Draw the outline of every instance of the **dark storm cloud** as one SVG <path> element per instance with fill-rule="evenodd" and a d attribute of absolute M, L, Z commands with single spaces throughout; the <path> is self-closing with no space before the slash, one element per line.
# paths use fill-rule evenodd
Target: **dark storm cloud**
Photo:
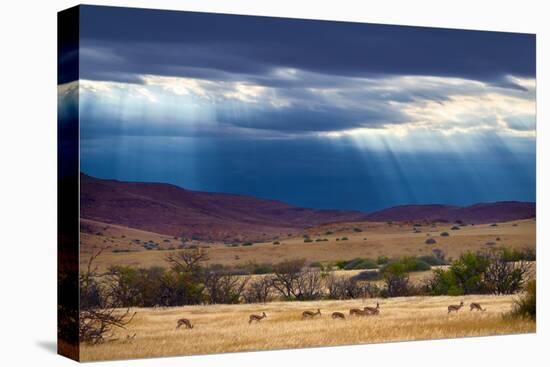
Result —
<path fill-rule="evenodd" d="M 111 78 L 117 80 L 118 73 L 130 73 L 180 76 L 185 73 L 195 71 L 194 77 L 225 78 L 237 73 L 261 78 L 274 68 L 284 67 L 334 75 L 357 76 L 371 76 L 380 74 L 450 76 L 494 82 L 502 81 L 502 76 L 510 74 L 523 77 L 535 77 L 535 36 L 528 34 L 443 29 L 337 22 L 183 12 L 104 7 L 81 6 L 81 46 L 97 54 L 83 61 L 81 78 Z"/>

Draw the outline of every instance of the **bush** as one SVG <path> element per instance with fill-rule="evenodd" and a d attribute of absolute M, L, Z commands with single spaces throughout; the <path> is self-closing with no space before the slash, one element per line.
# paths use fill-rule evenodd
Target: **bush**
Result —
<path fill-rule="evenodd" d="M 361 232 L 364 231 L 360 228 L 354 228 L 353 231 L 356 232 Z"/>
<path fill-rule="evenodd" d="M 389 258 L 385 256 L 378 256 L 377 260 L 377 264 L 382 265 L 387 264 L 389 262 Z"/>
<path fill-rule="evenodd" d="M 341 240 L 344 241 L 349 239 L 346 237 L 342 237 Z"/>
<path fill-rule="evenodd" d="M 467 252 L 461 255 L 459 259 L 454 262 L 448 270 L 438 269 L 435 270 L 433 279 L 429 281 L 428 287 L 431 293 L 435 295 L 488 294 L 511 294 L 520 290 L 531 268 L 531 264 L 525 261 L 513 262 L 506 261 L 502 250 L 495 249 L 487 252 Z"/>
<path fill-rule="evenodd" d="M 309 238 L 305 238 L 304 241 L 304 243 L 309 243 L 313 242 L 313 240 Z"/>
<path fill-rule="evenodd" d="M 514 302 L 513 310 L 510 315 L 515 318 L 528 318 L 532 320 L 536 320 L 536 281 L 532 279 L 527 285 L 525 294 Z"/>
<path fill-rule="evenodd" d="M 426 238 L 425 244 L 436 244 L 436 240 L 432 238 L 428 238 L 427 240 Z"/>
<path fill-rule="evenodd" d="M 443 237 L 448 237 L 449 235 L 449 233 L 447 232 L 443 232 L 439 235 Z"/>
<path fill-rule="evenodd" d="M 446 261 L 445 260 L 440 258 L 433 255 L 426 255 L 418 257 L 418 260 L 426 263 L 432 266 L 435 266 L 446 265 Z"/>
<path fill-rule="evenodd" d="M 243 246 L 251 246 L 254 244 L 251 242 L 246 242 L 241 245 Z"/>
<path fill-rule="evenodd" d="M 317 261 L 310 263 L 310 267 L 314 268 L 318 268 L 322 269 L 324 268 L 321 262 Z"/>
<path fill-rule="evenodd" d="M 273 266 L 270 264 L 260 264 L 258 265 L 256 264 L 253 266 L 252 273 L 257 275 L 260 274 L 266 274 L 273 273 Z"/>
<path fill-rule="evenodd" d="M 279 245 L 281 243 L 279 241 L 275 241 L 271 244 L 275 245 Z"/>
<path fill-rule="evenodd" d="M 356 281 L 374 281 L 382 279 L 382 275 L 380 271 L 374 270 L 366 270 L 368 271 L 363 271 L 352 277 L 350 278 Z"/>
<path fill-rule="evenodd" d="M 377 269 L 378 265 L 374 260 L 370 259 L 357 258 L 348 262 L 344 265 L 344 269 L 346 270 L 363 269 Z"/>
<path fill-rule="evenodd" d="M 451 227 L 451 230 L 460 230 L 460 227 L 458 226 L 455 226 Z"/>

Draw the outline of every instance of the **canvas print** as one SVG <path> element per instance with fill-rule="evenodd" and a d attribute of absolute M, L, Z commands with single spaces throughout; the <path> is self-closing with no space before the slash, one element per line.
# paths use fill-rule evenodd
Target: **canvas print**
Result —
<path fill-rule="evenodd" d="M 528 34 L 110 7 L 80 6 L 59 12 L 58 59 L 59 259 L 58 352 L 82 361 L 203 354 L 528 333 L 536 331 L 536 115 L 535 34 Z"/>

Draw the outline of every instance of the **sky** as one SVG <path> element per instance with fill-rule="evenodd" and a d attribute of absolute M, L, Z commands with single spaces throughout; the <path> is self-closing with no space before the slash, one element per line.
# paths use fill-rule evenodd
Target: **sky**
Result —
<path fill-rule="evenodd" d="M 535 201 L 536 69 L 534 35 L 511 33 L 444 29 L 136 9 L 86 6 L 80 7 L 79 80 L 60 74 L 58 89 L 61 119 L 77 102 L 80 116 L 81 171 L 93 176 L 131 181 L 164 182 L 195 190 L 235 193 L 279 200 L 302 207 L 373 211 L 397 205 L 434 203 L 456 205 L 509 200 Z"/>

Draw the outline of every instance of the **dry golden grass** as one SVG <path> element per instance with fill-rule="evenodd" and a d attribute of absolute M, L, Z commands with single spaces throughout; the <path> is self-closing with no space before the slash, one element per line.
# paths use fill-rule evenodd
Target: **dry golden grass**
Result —
<path fill-rule="evenodd" d="M 502 315 L 511 309 L 514 296 L 476 296 L 444 297 L 417 297 L 371 300 L 363 304 L 361 300 L 345 301 L 282 302 L 253 305 L 231 305 L 195 306 L 161 309 L 136 309 L 137 314 L 128 329 L 118 334 L 118 340 L 98 345 L 81 345 L 81 357 L 82 361 L 229 352 L 341 345 L 397 341 L 462 337 L 535 332 L 535 323 L 531 321 L 503 319 Z M 348 309 L 355 307 L 371 306 L 380 301 L 381 311 L 379 316 L 352 318 L 348 317 Z M 175 329 L 177 319 L 182 317 L 190 318 L 195 325 L 194 329 Z M 321 308 L 322 316 L 311 320 L 301 320 L 301 312 L 305 310 L 315 310 Z M 248 325 L 248 314 L 266 312 L 267 318 L 256 324 Z M 447 314 L 447 305 L 456 304 L 463 300 L 466 305 L 457 313 Z M 480 302 L 487 312 L 470 312 L 468 306 L 471 301 Z M 335 310 L 346 313 L 346 320 L 333 320 L 330 316 Z M 135 334 L 135 338 L 128 341 L 124 337 Z"/>
<path fill-rule="evenodd" d="M 208 251 L 211 263 L 230 265 L 245 264 L 249 262 L 264 263 L 273 263 L 289 259 L 304 258 L 310 262 L 317 261 L 323 262 L 352 259 L 356 257 L 364 257 L 418 255 L 430 254 L 433 248 L 442 249 L 448 257 L 456 258 L 465 251 L 488 248 L 486 242 L 492 242 L 497 246 L 513 248 L 528 248 L 535 249 L 536 239 L 536 223 L 534 219 L 501 223 L 494 228 L 488 224 L 460 227 L 460 230 L 450 230 L 453 224 L 440 224 L 433 228 L 429 226 L 421 227 L 421 233 L 413 233 L 412 224 L 404 225 L 380 223 L 355 223 L 327 225 L 307 230 L 312 239 L 327 238 L 329 242 L 320 242 L 304 243 L 302 236 L 279 239 L 280 245 L 270 243 L 260 243 L 245 247 L 228 247 L 222 244 L 208 244 Z M 153 240 L 163 247 L 177 246 L 181 243 L 172 237 L 118 226 L 83 220 L 83 222 L 95 224 L 101 229 L 101 234 L 81 233 L 81 264 L 86 262 L 93 247 L 109 246 L 117 248 L 140 250 L 136 252 L 113 253 L 107 250 L 95 263 L 102 269 L 114 264 L 144 267 L 155 266 L 166 266 L 165 258 L 167 251 L 145 250 L 141 246 L 130 243 L 134 239 L 139 239 L 143 242 Z M 433 245 L 424 244 L 428 233 L 438 242 Z M 449 237 L 440 237 L 442 231 L 449 232 Z M 350 239 L 345 241 L 335 241 L 343 236 Z M 354 232 L 353 228 L 361 228 L 363 232 Z M 324 235 L 330 230 L 334 234 Z"/>

